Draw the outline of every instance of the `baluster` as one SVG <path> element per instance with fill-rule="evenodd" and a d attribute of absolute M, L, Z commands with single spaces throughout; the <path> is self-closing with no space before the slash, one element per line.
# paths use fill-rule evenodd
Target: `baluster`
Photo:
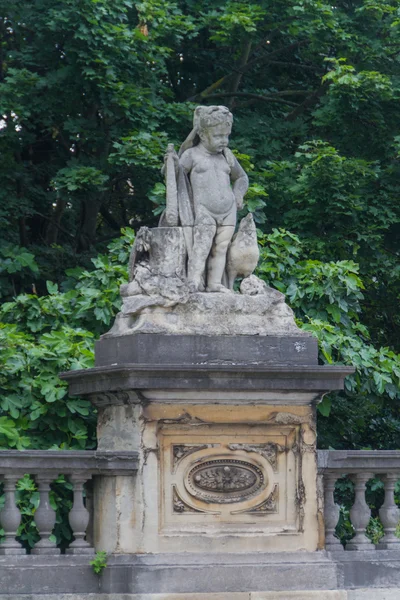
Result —
<path fill-rule="evenodd" d="M 32 550 L 32 554 L 59 554 L 60 550 L 56 546 L 55 542 L 51 541 L 49 538 L 55 523 L 55 511 L 51 508 L 49 500 L 50 484 L 54 478 L 47 475 L 38 475 L 36 478 L 40 499 L 39 506 L 34 515 L 34 520 L 39 531 L 41 538 Z"/>
<path fill-rule="evenodd" d="M 93 532 L 94 525 L 93 521 L 94 517 L 93 486 L 93 479 L 87 481 L 85 485 L 86 498 L 85 505 L 89 513 L 89 523 L 86 529 L 86 539 L 92 548 L 94 545 L 94 530 Z"/>
<path fill-rule="evenodd" d="M 14 475 L 4 475 L 4 482 L 5 504 L 0 513 L 1 524 L 5 533 L 5 539 L 0 545 L 0 555 L 6 555 L 25 554 L 26 550 L 22 548 L 20 543 L 15 539 L 19 525 L 21 521 L 21 515 L 15 500 L 15 487 L 19 477 Z"/>
<path fill-rule="evenodd" d="M 335 485 L 338 478 L 337 474 L 331 473 L 324 473 L 324 487 L 325 491 L 324 496 L 324 510 L 325 532 L 325 544 L 326 550 L 332 551 L 335 550 L 343 550 L 343 547 L 337 537 L 335 537 L 335 531 L 339 518 L 339 506 L 335 503 L 334 498 Z"/>
<path fill-rule="evenodd" d="M 380 518 L 384 527 L 385 534 L 377 547 L 380 549 L 387 549 L 391 548 L 395 549 L 400 546 L 400 539 L 394 535 L 400 516 L 400 512 L 395 502 L 394 494 L 396 482 L 399 478 L 399 473 L 389 473 L 384 476 L 385 490 L 385 500 L 379 512 Z"/>
<path fill-rule="evenodd" d="M 85 506 L 83 500 L 83 488 L 88 476 L 71 475 L 69 479 L 73 483 L 74 489 L 74 495 L 73 506 L 69 515 L 69 522 L 72 529 L 75 539 L 66 551 L 69 554 L 92 554 L 94 551 L 88 542 L 84 539 L 90 516 L 89 512 Z"/>
<path fill-rule="evenodd" d="M 356 533 L 355 537 L 346 545 L 346 550 L 372 550 L 376 548 L 365 535 L 365 531 L 370 519 L 371 513 L 365 498 L 365 489 L 366 483 L 375 475 L 372 473 L 361 472 L 351 476 L 355 484 L 355 501 L 350 511 L 350 515 L 351 521 L 355 529 Z"/>

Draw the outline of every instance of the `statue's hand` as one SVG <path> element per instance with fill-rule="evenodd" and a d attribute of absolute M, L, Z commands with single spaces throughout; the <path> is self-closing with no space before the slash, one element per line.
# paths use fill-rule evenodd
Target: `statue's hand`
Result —
<path fill-rule="evenodd" d="M 243 207 L 243 197 L 241 196 L 236 196 L 235 198 L 236 200 L 237 210 L 240 211 Z"/>
<path fill-rule="evenodd" d="M 169 158 L 172 158 L 175 170 L 175 173 L 178 173 L 179 167 L 179 158 L 175 151 L 171 152 L 167 152 L 164 156 L 164 164 L 162 169 L 162 173 L 164 176 L 167 166 L 167 162 Z"/>

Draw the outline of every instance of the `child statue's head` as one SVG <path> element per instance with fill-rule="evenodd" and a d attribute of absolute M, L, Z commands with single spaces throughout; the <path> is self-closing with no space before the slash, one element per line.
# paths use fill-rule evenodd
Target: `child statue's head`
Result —
<path fill-rule="evenodd" d="M 223 106 L 198 106 L 195 110 L 193 122 L 193 129 L 181 146 L 179 152 L 179 157 L 188 149 L 199 144 L 200 140 L 209 152 L 215 153 L 222 152 L 228 144 L 232 126 L 233 117 L 228 108 Z"/>
<path fill-rule="evenodd" d="M 194 128 L 197 132 L 201 142 L 208 151 L 214 153 L 221 153 L 228 145 L 233 121 L 233 117 L 228 108 L 223 106 L 200 106 L 196 108 L 194 116 Z"/>

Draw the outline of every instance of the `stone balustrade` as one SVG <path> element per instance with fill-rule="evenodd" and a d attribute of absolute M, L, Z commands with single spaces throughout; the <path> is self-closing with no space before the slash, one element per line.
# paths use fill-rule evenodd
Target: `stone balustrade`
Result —
<path fill-rule="evenodd" d="M 354 503 L 350 510 L 350 518 L 355 531 L 355 535 L 346 546 L 346 550 L 375 550 L 400 549 L 400 539 L 394 534 L 400 518 L 400 511 L 396 504 L 394 495 L 396 482 L 400 479 L 400 451 L 382 450 L 383 451 L 319 450 L 318 455 L 318 468 L 323 477 L 324 490 L 325 548 L 330 551 L 343 550 L 341 543 L 335 535 L 335 530 L 338 523 L 340 508 L 335 502 L 334 494 L 337 480 L 347 475 L 354 483 L 355 499 Z M 365 495 L 367 482 L 374 477 L 380 478 L 384 482 L 385 498 L 384 502 L 379 511 L 379 516 L 384 529 L 384 536 L 376 547 L 366 535 L 366 529 L 371 517 L 371 511 L 366 501 Z"/>
<path fill-rule="evenodd" d="M 91 516 L 87 493 L 85 504 L 84 497 L 84 485 L 93 478 L 100 477 L 132 476 L 137 470 L 137 452 L 59 451 L 14 451 L 2 450 L 0 454 L 0 481 L 3 485 L 5 500 L 4 506 L 0 513 L 0 524 L 5 534 L 4 540 L 0 543 L 0 555 L 26 554 L 25 550 L 16 538 L 17 531 L 21 521 L 21 515 L 15 499 L 16 484 L 25 473 L 33 476 L 37 485 L 40 499 L 38 508 L 34 514 L 34 520 L 41 538 L 30 552 L 33 554 L 52 555 L 61 553 L 50 537 L 55 524 L 56 514 L 50 504 L 49 492 L 51 483 L 61 475 L 65 475 L 73 487 L 73 506 L 68 516 L 74 539 L 66 550 L 66 554 L 90 554 L 94 552 L 92 545 L 85 537 Z M 91 515 L 94 520 L 97 515 Z"/>

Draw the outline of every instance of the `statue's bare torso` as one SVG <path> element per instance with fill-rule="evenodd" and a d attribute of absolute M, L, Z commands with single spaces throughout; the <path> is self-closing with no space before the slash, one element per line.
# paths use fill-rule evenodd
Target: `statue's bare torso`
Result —
<path fill-rule="evenodd" d="M 231 169 L 223 152 L 217 153 L 210 153 L 201 144 L 184 152 L 180 160 L 181 164 L 190 178 L 192 188 L 195 211 L 195 214 L 204 213 L 204 208 L 217 222 L 223 217 L 231 216 L 229 224 L 234 226 L 236 218 L 236 202 L 231 185 Z"/>

